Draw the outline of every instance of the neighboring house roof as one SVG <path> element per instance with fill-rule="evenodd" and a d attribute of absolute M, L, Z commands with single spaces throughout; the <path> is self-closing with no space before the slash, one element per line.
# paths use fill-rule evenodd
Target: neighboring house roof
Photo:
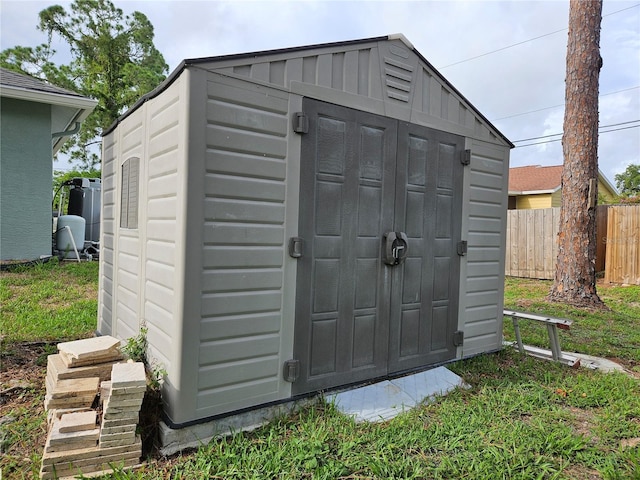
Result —
<path fill-rule="evenodd" d="M 546 166 L 536 165 L 513 167 L 509 168 L 509 183 L 508 190 L 510 195 L 520 195 L 555 193 L 561 188 L 561 182 L 563 165 Z M 600 170 L 598 172 L 600 181 L 610 190 L 613 195 L 618 194 L 616 189 Z"/>
<path fill-rule="evenodd" d="M 538 194 L 547 193 L 552 193 L 558 190 L 561 185 L 561 180 L 563 165 L 553 166 L 549 166 L 531 165 L 533 166 L 513 167 L 509 169 L 509 184 L 508 189 L 510 194 L 522 194 L 524 195 L 534 193 Z"/>
<path fill-rule="evenodd" d="M 62 146 L 67 137 L 75 133 L 75 129 L 93 110 L 97 104 L 97 101 L 74 92 L 45 82 L 30 76 L 0 67 L 0 97 L 13 98 L 21 100 L 47 104 L 52 106 L 51 118 L 52 136 L 52 149 L 54 154 Z"/>
<path fill-rule="evenodd" d="M 80 94 L 45 82 L 30 76 L 0 67 L 0 78 L 2 87 L 10 87 L 21 88 L 27 90 L 39 91 L 62 95 L 68 95 L 82 97 Z"/>

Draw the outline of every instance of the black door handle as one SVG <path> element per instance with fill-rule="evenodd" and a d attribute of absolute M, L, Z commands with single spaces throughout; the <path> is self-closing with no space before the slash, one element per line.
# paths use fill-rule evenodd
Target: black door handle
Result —
<path fill-rule="evenodd" d="M 384 263 L 391 266 L 395 266 L 403 263 L 408 252 L 408 236 L 403 232 L 388 232 L 384 234 L 384 245 L 383 249 Z"/>

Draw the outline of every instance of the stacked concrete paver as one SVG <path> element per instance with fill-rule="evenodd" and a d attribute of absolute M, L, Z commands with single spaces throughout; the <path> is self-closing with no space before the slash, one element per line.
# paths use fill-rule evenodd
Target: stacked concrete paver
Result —
<path fill-rule="evenodd" d="M 59 353 L 48 357 L 45 404 L 48 415 L 48 434 L 43 455 L 40 475 L 41 479 L 57 479 L 111 471 L 112 466 L 127 467 L 140 463 L 142 444 L 136 433 L 140 409 L 146 388 L 146 379 L 144 365 L 138 362 L 123 362 L 118 339 L 106 336 L 58 344 Z"/>
<path fill-rule="evenodd" d="M 111 382 L 104 382 L 103 390 L 108 392 L 103 403 L 103 417 L 99 440 L 100 447 L 109 447 L 131 445 L 136 442 L 136 430 L 139 418 L 139 413 L 146 388 L 146 380 L 144 367 L 143 363 L 124 363 L 113 366 Z"/>

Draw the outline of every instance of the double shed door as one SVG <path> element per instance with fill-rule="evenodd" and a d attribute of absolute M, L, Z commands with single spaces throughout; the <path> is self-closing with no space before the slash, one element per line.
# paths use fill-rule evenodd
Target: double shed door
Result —
<path fill-rule="evenodd" d="M 385 117 L 304 98 L 303 109 L 309 120 L 309 132 L 302 137 L 299 233 L 303 242 L 302 255 L 298 260 L 294 356 L 299 363 L 299 376 L 293 384 L 293 394 L 300 394 L 359 382 L 445 361 L 455 357 L 454 333 L 457 326 L 459 275 L 458 245 L 461 225 L 463 137 Z M 396 265 L 388 265 L 384 260 L 393 247 L 387 244 L 390 232 L 406 236 L 406 244 L 396 244 L 406 256 Z"/>

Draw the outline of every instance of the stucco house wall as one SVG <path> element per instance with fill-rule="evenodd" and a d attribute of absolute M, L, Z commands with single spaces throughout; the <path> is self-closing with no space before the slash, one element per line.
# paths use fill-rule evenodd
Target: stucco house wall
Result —
<path fill-rule="evenodd" d="M 0 217 L 0 253 L 2 260 L 12 259 L 31 260 L 51 253 L 51 225 L 52 221 L 51 204 L 52 167 L 51 154 L 51 105 L 8 98 L 1 101 L 2 128 L 0 132 L 0 205 L 2 213 Z M 49 229 L 41 227 L 49 224 Z"/>
<path fill-rule="evenodd" d="M 0 261 L 30 261 L 52 255 L 52 190 L 53 156 L 61 147 L 70 135 L 90 113 L 98 102 L 91 99 L 23 74 L 0 68 L 0 121 L 1 125 L 0 136 Z"/>

